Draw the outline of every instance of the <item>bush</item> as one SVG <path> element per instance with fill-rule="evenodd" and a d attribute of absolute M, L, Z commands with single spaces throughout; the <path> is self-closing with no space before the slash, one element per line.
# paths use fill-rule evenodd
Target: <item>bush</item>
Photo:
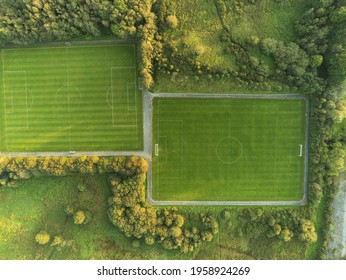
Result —
<path fill-rule="evenodd" d="M 67 216 L 72 216 L 74 214 L 74 210 L 73 206 L 69 205 L 65 208 L 65 212 Z"/>
<path fill-rule="evenodd" d="M 47 244 L 50 240 L 50 235 L 45 231 L 40 231 L 37 235 L 36 233 L 35 239 L 38 244 L 43 245 Z"/>
<path fill-rule="evenodd" d="M 87 187 L 83 184 L 79 184 L 78 187 L 77 187 L 80 192 L 84 192 L 86 188 Z"/>
<path fill-rule="evenodd" d="M 201 55 L 205 52 L 205 48 L 203 46 L 199 45 L 197 45 L 194 49 L 195 54 L 197 55 Z"/>
<path fill-rule="evenodd" d="M 63 238 L 59 235 L 55 236 L 54 237 L 54 238 L 50 246 L 57 246 L 62 244 L 63 240 Z"/>
<path fill-rule="evenodd" d="M 178 20 L 176 16 L 174 15 L 169 15 L 168 17 L 167 15 L 166 21 L 167 25 L 171 28 L 176 28 L 178 25 Z"/>
<path fill-rule="evenodd" d="M 321 55 L 314 55 L 310 57 L 310 63 L 311 67 L 316 68 L 320 66 L 322 64 L 323 60 L 323 56 Z"/>
<path fill-rule="evenodd" d="M 140 241 L 138 240 L 134 240 L 132 241 L 132 245 L 135 249 L 136 248 L 140 247 Z"/>
<path fill-rule="evenodd" d="M 75 212 L 73 216 L 74 223 L 78 225 L 83 224 L 85 222 L 86 218 L 85 212 L 81 210 L 80 210 L 76 212 Z"/>

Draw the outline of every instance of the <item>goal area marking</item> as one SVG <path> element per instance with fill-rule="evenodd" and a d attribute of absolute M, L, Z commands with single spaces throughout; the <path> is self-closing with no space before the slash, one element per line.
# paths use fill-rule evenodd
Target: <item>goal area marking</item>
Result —
<path fill-rule="evenodd" d="M 301 143 L 299 146 L 299 157 L 302 157 L 303 153 L 303 146 Z"/>
<path fill-rule="evenodd" d="M 158 156 L 159 154 L 159 144 L 155 144 L 155 156 Z"/>

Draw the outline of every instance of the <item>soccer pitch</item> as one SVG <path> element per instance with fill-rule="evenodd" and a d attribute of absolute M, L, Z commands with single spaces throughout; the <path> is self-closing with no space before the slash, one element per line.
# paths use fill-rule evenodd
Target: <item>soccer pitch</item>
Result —
<path fill-rule="evenodd" d="M 298 202 L 304 198 L 305 181 L 306 129 L 307 101 L 303 98 L 253 98 L 249 97 L 237 98 L 177 98 L 169 97 L 153 99 L 153 169 L 151 199 L 159 204 L 160 202 L 219 201 L 223 202 L 228 201 L 278 201 Z"/>
<path fill-rule="evenodd" d="M 2 49 L 1 53 L 0 78 L 0 129 L 1 134 L 0 151 L 4 152 L 79 151 L 138 150 L 143 147 L 141 92 L 138 90 L 136 68 L 136 51 L 134 45 L 111 44 L 89 45 L 73 45 L 69 45 Z"/>

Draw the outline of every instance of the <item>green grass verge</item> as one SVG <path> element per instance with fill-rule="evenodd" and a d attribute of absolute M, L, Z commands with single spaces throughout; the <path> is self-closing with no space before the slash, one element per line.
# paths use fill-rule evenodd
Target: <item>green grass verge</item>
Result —
<path fill-rule="evenodd" d="M 158 98 L 153 101 L 154 132 L 153 139 L 153 182 L 152 195 L 154 200 L 173 201 L 199 201 L 203 200 L 212 201 L 298 201 L 303 198 L 304 182 L 304 157 L 299 157 L 299 144 L 305 144 L 305 100 L 301 99 L 200 99 Z M 155 157 L 155 151 L 158 147 L 159 154 Z"/>
<path fill-rule="evenodd" d="M 52 46 L 2 49 L 0 71 L 0 85 L 1 117 L 0 121 L 1 135 L 0 151 L 17 151 L 21 152 L 40 151 L 99 150 L 133 150 L 142 148 L 142 141 L 141 93 L 138 89 L 137 82 L 135 45 L 104 44 L 102 45 L 86 45 Z"/>

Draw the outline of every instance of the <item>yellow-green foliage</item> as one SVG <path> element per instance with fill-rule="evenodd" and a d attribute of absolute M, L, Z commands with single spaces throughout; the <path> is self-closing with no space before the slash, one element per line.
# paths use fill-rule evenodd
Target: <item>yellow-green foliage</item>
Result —
<path fill-rule="evenodd" d="M 58 235 L 56 236 L 54 236 L 54 238 L 50 246 L 57 246 L 62 245 L 60 244 L 64 241 L 63 240 L 62 236 Z"/>
<path fill-rule="evenodd" d="M 0 221 L 0 245 L 2 241 L 3 242 L 7 242 L 10 237 L 19 233 L 21 229 L 21 224 L 15 221 L 14 222 L 14 217 L 11 216 L 7 218 L 1 218 Z"/>
<path fill-rule="evenodd" d="M 83 224 L 86 218 L 85 212 L 81 210 L 80 210 L 76 212 L 73 217 L 74 223 L 78 225 Z"/>
<path fill-rule="evenodd" d="M 36 233 L 35 239 L 38 244 L 43 245 L 47 244 L 50 240 L 50 235 L 45 231 L 40 231 L 37 235 Z"/>
<path fill-rule="evenodd" d="M 146 244 L 151 245 L 156 242 L 160 243 L 166 249 L 179 249 L 185 253 L 193 251 L 195 247 L 199 245 L 204 241 L 210 241 L 214 234 L 218 233 L 218 224 L 216 218 L 211 215 L 205 215 L 202 219 L 203 229 L 194 228 L 190 230 L 184 228 L 184 217 L 178 213 L 178 209 L 176 207 L 159 210 L 157 208 L 151 207 L 145 204 L 145 192 L 144 187 L 145 177 L 144 173 L 139 173 L 132 177 L 124 179 L 114 178 L 111 180 L 112 190 L 114 194 L 113 203 L 109 211 L 109 216 L 114 225 L 115 225 L 129 237 L 133 236 L 137 238 L 144 238 Z"/>
<path fill-rule="evenodd" d="M 317 241 L 317 235 L 316 233 L 314 224 L 310 220 L 304 219 L 302 219 L 301 222 L 301 231 L 302 231 L 299 237 L 302 241 L 315 242 Z"/>
<path fill-rule="evenodd" d="M 166 21 L 169 27 L 174 28 L 176 28 L 178 25 L 178 20 L 176 16 L 174 15 L 169 15 L 168 17 L 167 15 Z"/>
<path fill-rule="evenodd" d="M 72 172 L 78 172 L 91 174 L 98 173 L 107 173 L 112 172 L 125 174 L 127 176 L 132 176 L 132 175 L 146 172 L 148 167 L 147 162 L 143 158 L 135 156 L 129 157 L 109 157 L 85 156 L 61 157 L 45 156 L 41 157 L 31 156 L 29 157 L 0 157 L 0 184 L 4 186 L 15 186 L 15 181 L 20 179 L 38 175 L 49 175 L 62 176 Z"/>

